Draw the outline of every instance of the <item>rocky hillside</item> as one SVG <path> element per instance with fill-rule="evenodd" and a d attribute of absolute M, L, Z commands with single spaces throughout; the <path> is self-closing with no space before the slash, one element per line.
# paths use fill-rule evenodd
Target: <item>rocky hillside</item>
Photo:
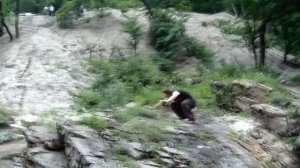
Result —
<path fill-rule="evenodd" d="M 109 113 L 100 110 L 94 115 L 76 113 L 72 93 L 89 86 L 94 80 L 94 76 L 87 72 L 86 59 L 105 59 L 132 52 L 128 46 L 129 36 L 121 31 L 121 23 L 131 16 L 136 16 L 145 29 L 137 52 L 148 55 L 156 52 L 149 43 L 147 28 L 149 24 L 143 10 L 131 10 L 125 13 L 118 10 L 108 9 L 100 16 L 93 12 L 88 12 L 70 29 L 59 29 L 53 19 L 47 16 L 21 16 L 21 38 L 10 43 L 6 43 L 6 36 L 0 40 L 0 78 L 0 104 L 17 112 L 11 124 L 2 128 L 0 134 L 0 166 L 17 168 L 30 167 L 34 168 L 121 167 L 206 167 L 210 168 L 271 167 L 298 167 L 297 157 L 291 152 L 293 148 L 272 131 L 282 128 L 283 132 L 287 130 L 286 119 L 288 115 L 285 110 L 274 108 L 270 105 L 261 105 L 269 102 L 257 100 L 252 97 L 236 96 L 233 100 L 236 104 L 229 104 L 240 109 L 246 108 L 251 109 L 257 118 L 269 116 L 262 121 L 255 121 L 251 118 L 246 119 L 233 115 L 226 115 L 220 118 L 213 117 L 200 109 L 196 110 L 198 121 L 194 126 L 176 120 L 175 116 L 161 109 L 146 111 L 140 110 L 136 112 L 129 107 L 136 106 L 131 104 L 115 113 Z M 220 20 L 227 20 L 234 21 L 234 17 L 225 13 L 210 15 L 190 13 L 186 25 L 187 35 L 205 43 L 215 54 L 215 65 L 222 60 L 228 63 L 234 63 L 250 67 L 253 61 L 249 52 L 243 45 L 238 44 L 242 38 L 232 35 L 224 35 L 216 23 Z M 281 65 L 281 52 L 275 49 L 270 49 L 267 57 L 275 57 L 268 63 L 276 73 L 281 74 L 282 80 L 299 72 L 297 70 Z M 247 83 L 239 82 L 247 89 L 257 88 L 260 84 Z M 90 118 L 85 125 L 96 125 L 96 130 L 83 126 L 82 117 Z M 129 110 L 129 115 L 134 115 L 133 119 L 129 121 L 120 113 L 125 110 Z M 297 88 L 289 88 L 298 94 Z M 98 125 L 101 120 L 106 124 Z M 226 90 L 221 92 L 230 94 Z"/>

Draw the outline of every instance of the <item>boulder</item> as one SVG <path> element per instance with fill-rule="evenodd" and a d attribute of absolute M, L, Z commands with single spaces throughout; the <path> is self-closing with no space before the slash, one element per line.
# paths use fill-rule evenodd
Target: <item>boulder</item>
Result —
<path fill-rule="evenodd" d="M 6 143 L 10 142 L 24 139 L 24 136 L 17 133 L 12 129 L 2 129 L 0 132 L 0 144 Z"/>
<path fill-rule="evenodd" d="M 235 106 L 243 111 L 249 111 L 251 107 L 251 105 L 258 104 L 259 104 L 259 102 L 246 97 L 239 97 L 239 96 L 235 99 L 234 106 Z"/>
<path fill-rule="evenodd" d="M 110 160 L 111 154 L 108 145 L 98 134 L 97 132 L 87 127 L 78 125 L 58 125 L 57 128 L 59 135 L 63 140 L 64 138 L 65 153 L 69 162 L 68 166 L 74 168 L 84 167 L 85 168 L 98 167 L 103 164 L 107 164 L 106 162 Z"/>
<path fill-rule="evenodd" d="M 59 150 L 63 149 L 63 142 L 59 137 L 57 133 L 49 130 L 48 128 L 39 126 L 31 126 L 26 132 L 25 130 L 25 135 L 26 139 L 29 144 L 29 146 L 34 146 L 45 145 L 46 148 L 53 150 Z"/>
<path fill-rule="evenodd" d="M 266 97 L 269 92 L 273 91 L 273 89 L 269 87 L 262 84 L 257 83 L 250 80 L 246 80 L 242 79 L 243 80 L 234 80 L 232 83 L 233 87 L 237 87 L 237 88 L 241 89 L 246 96 L 247 97 L 260 102 L 264 102 Z"/>
<path fill-rule="evenodd" d="M 189 160 L 188 155 L 184 152 L 174 148 L 166 147 L 162 147 L 161 150 L 156 151 L 155 153 L 160 160 L 165 166 L 170 167 L 188 167 L 189 164 L 190 166 L 191 161 Z"/>
<path fill-rule="evenodd" d="M 64 168 L 68 167 L 68 162 L 66 157 L 62 152 L 52 151 L 47 150 L 41 147 L 36 147 L 28 149 L 27 154 L 27 160 L 29 161 L 29 165 L 35 168 Z"/>
<path fill-rule="evenodd" d="M 255 117 L 259 119 L 264 127 L 268 129 L 277 133 L 284 133 L 288 130 L 289 126 L 288 121 L 288 116 L 287 112 L 281 109 L 268 104 L 256 104 L 251 106 L 251 110 L 255 116 Z"/>
<path fill-rule="evenodd" d="M 0 159 L 10 159 L 14 157 L 21 157 L 22 154 L 25 149 L 26 149 L 27 145 L 25 141 L 26 140 L 17 140 L 19 141 L 14 141 L 9 143 L 5 143 L 0 145 Z"/>
<path fill-rule="evenodd" d="M 24 168 L 24 166 L 21 158 L 19 157 L 14 157 L 10 159 L 0 159 L 0 165 L 1 165 L 0 167 L 3 168 Z"/>

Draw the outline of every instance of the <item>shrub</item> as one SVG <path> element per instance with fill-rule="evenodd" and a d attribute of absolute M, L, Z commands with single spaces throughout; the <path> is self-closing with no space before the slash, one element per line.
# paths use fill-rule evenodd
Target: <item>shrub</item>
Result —
<path fill-rule="evenodd" d="M 11 122 L 13 118 L 11 117 L 16 114 L 15 113 L 15 112 L 12 111 L 6 108 L 2 107 L 0 107 L 0 125 L 4 125 L 3 124 L 5 125 Z"/>
<path fill-rule="evenodd" d="M 212 60 L 213 54 L 209 49 L 208 51 L 207 46 L 198 42 L 194 39 L 190 37 L 185 37 L 183 40 L 183 45 L 187 50 L 189 56 L 193 56 L 207 63 L 210 63 Z"/>
<path fill-rule="evenodd" d="M 99 103 L 100 107 L 105 108 L 111 108 L 117 106 L 121 106 L 127 103 L 128 102 L 128 98 L 126 89 L 124 84 L 120 82 L 115 82 L 117 83 L 112 83 L 107 85 L 103 88 L 99 90 L 97 91 L 99 91 L 101 95 L 101 99 Z"/>
<path fill-rule="evenodd" d="M 94 116 L 92 117 L 85 118 L 81 120 L 81 124 L 85 125 L 91 128 L 96 130 L 97 131 L 101 131 L 107 128 L 108 126 L 106 122 Z"/>
<path fill-rule="evenodd" d="M 155 10 L 154 9 L 152 18 L 150 22 L 150 30 L 152 41 L 156 49 L 160 51 L 165 53 L 163 56 L 170 58 L 174 57 L 177 49 L 179 40 L 182 38 L 185 31 L 184 25 L 183 24 L 186 18 L 179 15 L 175 12 L 171 10 Z"/>
<path fill-rule="evenodd" d="M 114 8 L 120 9 L 124 11 L 128 10 L 129 8 L 133 8 L 141 6 L 141 4 L 140 0 L 106 0 L 106 2 L 105 2 L 107 6 Z"/>
<path fill-rule="evenodd" d="M 56 13 L 56 20 L 58 24 L 61 28 L 66 28 L 70 27 L 73 23 L 74 19 L 76 19 L 80 16 L 81 12 L 80 11 L 80 7 L 82 3 L 82 1 L 80 0 L 72 0 L 70 1 L 65 1 L 63 5 Z"/>
<path fill-rule="evenodd" d="M 100 94 L 94 91 L 90 90 L 84 90 L 77 93 L 73 93 L 73 96 L 76 103 L 87 108 L 91 108 L 97 106 L 99 103 L 101 98 Z"/>
<path fill-rule="evenodd" d="M 100 89 L 104 86 L 118 80 L 124 84 L 129 93 L 135 94 L 139 92 L 144 87 L 151 86 L 156 84 L 160 82 L 160 78 L 161 74 L 158 69 L 158 68 L 152 61 L 147 58 L 139 58 L 135 57 L 135 58 L 129 57 L 131 58 L 123 58 L 114 60 L 110 62 L 105 62 L 99 61 L 92 63 L 93 69 L 94 72 L 101 73 L 97 81 L 94 85 L 95 89 L 99 88 Z"/>
<path fill-rule="evenodd" d="M 297 75 L 293 77 L 290 79 L 292 83 L 292 84 L 296 85 L 300 85 L 300 74 L 298 75 Z"/>
<path fill-rule="evenodd" d="M 137 53 L 137 47 L 140 39 L 141 33 L 141 25 L 138 24 L 137 19 L 138 18 L 130 18 L 125 22 L 123 22 L 122 27 L 122 31 L 129 34 L 131 37 L 131 38 L 128 43 L 134 49 L 135 55 L 136 57 Z"/>

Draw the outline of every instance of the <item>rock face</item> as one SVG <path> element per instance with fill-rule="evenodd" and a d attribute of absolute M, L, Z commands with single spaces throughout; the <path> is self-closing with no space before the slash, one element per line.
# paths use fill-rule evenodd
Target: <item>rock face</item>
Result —
<path fill-rule="evenodd" d="M 142 144 L 141 144 L 137 142 L 128 142 L 124 141 L 119 144 L 128 151 L 128 153 L 132 158 L 137 159 L 142 159 L 144 156 L 146 152 L 147 151 L 143 148 Z"/>
<path fill-rule="evenodd" d="M 265 102 L 266 97 L 268 93 L 272 91 L 272 88 L 269 87 L 252 81 L 246 80 L 235 80 L 228 84 L 225 84 L 217 82 L 213 82 L 211 85 L 212 93 L 216 94 L 216 100 L 219 106 L 222 108 L 232 111 L 236 112 L 245 111 L 249 111 L 251 106 L 252 105 L 261 103 Z"/>
<path fill-rule="evenodd" d="M 24 136 L 19 134 L 18 131 L 11 128 L 0 129 L 0 167 L 7 168 L 24 168 L 22 159 L 23 153 L 26 148 L 26 143 L 24 139 Z"/>
<path fill-rule="evenodd" d="M 80 167 L 89 168 L 96 167 L 102 164 L 106 164 L 106 160 L 109 160 L 111 154 L 110 153 L 108 146 L 104 140 L 93 130 L 86 127 L 77 125 L 73 126 L 62 125 L 58 125 L 57 129 L 60 136 L 64 139 L 65 153 L 69 161 L 68 166 L 74 168 L 82 168 Z"/>
<path fill-rule="evenodd" d="M 251 131 L 249 136 L 245 135 L 240 137 L 240 140 L 237 140 L 237 144 L 238 143 L 251 153 L 258 160 L 262 163 L 269 165 L 269 167 L 279 168 L 283 167 L 294 168 L 298 168 L 297 157 L 291 153 L 289 151 L 289 145 L 284 143 L 280 141 L 278 137 L 272 134 L 268 131 L 264 129 L 255 129 Z"/>
<path fill-rule="evenodd" d="M 187 154 L 184 152 L 174 148 L 166 147 L 164 147 L 160 150 L 156 151 L 156 155 L 160 158 L 161 162 L 167 167 L 180 167 L 184 168 L 189 166 L 190 165 L 190 161 Z"/>
<path fill-rule="evenodd" d="M 60 138 L 59 140 L 58 134 L 52 131 L 51 131 L 47 128 L 39 126 L 32 126 L 26 131 L 25 132 L 25 136 L 27 141 L 30 147 L 31 146 L 43 145 L 47 148 L 53 150 L 61 150 L 63 147 L 63 143 Z"/>
<path fill-rule="evenodd" d="M 261 120 L 263 125 L 268 129 L 275 132 L 280 133 L 285 133 L 288 129 L 289 125 L 289 121 L 287 117 L 287 112 L 286 112 L 279 108 L 272 106 L 268 104 L 255 104 L 257 105 L 252 105 L 251 108 L 252 112 L 254 113 L 257 118 Z"/>
<path fill-rule="evenodd" d="M 56 152 L 47 150 L 41 147 L 36 147 L 34 148 L 30 148 L 27 152 L 27 158 L 31 165 L 29 166 L 33 166 L 35 168 L 66 168 L 68 163 L 65 155 L 61 152 Z"/>

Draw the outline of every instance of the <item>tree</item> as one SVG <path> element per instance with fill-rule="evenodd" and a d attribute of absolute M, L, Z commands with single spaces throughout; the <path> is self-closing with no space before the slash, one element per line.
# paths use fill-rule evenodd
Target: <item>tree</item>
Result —
<path fill-rule="evenodd" d="M 19 38 L 19 18 L 20 4 L 20 0 L 15 0 L 16 2 L 15 17 L 15 30 L 16 36 L 15 34 L 16 38 Z"/>
<path fill-rule="evenodd" d="M 5 28 L 10 38 L 10 41 L 13 41 L 13 36 L 10 31 L 9 28 L 5 22 L 5 16 L 3 10 L 4 12 L 3 6 L 3 2 L 4 1 L 0 0 L 0 36 L 4 35 L 3 34 L 3 27 Z"/>
<path fill-rule="evenodd" d="M 245 0 L 241 1 L 237 0 L 225 0 L 226 7 L 230 10 L 234 12 L 243 20 L 245 24 L 244 31 L 244 38 L 250 50 L 253 52 L 255 61 L 256 67 L 261 68 L 265 67 L 266 53 L 266 49 L 268 45 L 268 35 L 267 29 L 279 21 L 286 26 L 281 26 L 281 36 L 285 39 L 286 43 L 285 47 L 286 53 L 290 53 L 292 39 L 291 36 L 294 36 L 290 33 L 294 32 L 287 23 L 291 23 L 289 20 L 293 14 L 298 13 L 300 7 L 300 2 L 296 0 L 279 1 L 271 0 Z M 259 49 L 259 54 L 256 53 L 257 49 Z M 229 7 L 233 5 L 233 8 Z M 286 54 L 284 55 L 286 59 Z M 295 25 L 291 27 L 295 27 Z"/>

